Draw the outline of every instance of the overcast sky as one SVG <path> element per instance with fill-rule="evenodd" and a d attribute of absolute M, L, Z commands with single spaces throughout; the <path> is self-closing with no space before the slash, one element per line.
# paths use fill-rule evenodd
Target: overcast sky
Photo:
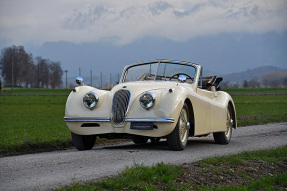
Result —
<path fill-rule="evenodd" d="M 149 37 L 157 39 L 166 39 L 176 43 L 201 38 L 225 34 L 265 34 L 270 32 L 281 35 L 286 35 L 287 27 L 287 0 L 213 0 L 167 0 L 163 1 L 155 0 L 95 0 L 49 0 L 45 1 L 35 0 L 0 0 L 0 49 L 13 45 L 22 45 L 25 47 L 42 47 L 44 43 L 64 41 L 78 44 L 87 42 L 92 43 L 101 43 L 106 42 L 118 47 L 132 44 L 136 41 L 143 38 Z"/>
<path fill-rule="evenodd" d="M 262 33 L 273 31 L 279 32 L 286 31 L 287 27 L 287 0 L 234 0 L 230 1 L 222 0 L 211 1 L 207 0 L 160 1 L 116 0 L 111 1 L 105 0 L 51 0 L 47 1 L 31 0 L 0 0 L 0 15 L 1 47 L 13 44 L 20 44 L 31 43 L 39 45 L 45 42 L 55 41 L 84 42 L 107 40 L 117 44 L 123 44 L 130 43 L 139 38 L 147 36 L 163 37 L 177 41 L 183 41 L 201 36 L 222 33 L 239 32 Z"/>

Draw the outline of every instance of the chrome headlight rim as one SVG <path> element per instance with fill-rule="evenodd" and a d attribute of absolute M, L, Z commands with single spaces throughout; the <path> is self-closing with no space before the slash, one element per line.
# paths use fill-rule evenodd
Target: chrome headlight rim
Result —
<path fill-rule="evenodd" d="M 99 101 L 99 99 L 98 95 L 94 92 L 91 91 L 91 92 L 86 93 L 83 98 L 83 103 L 85 107 L 91 110 L 93 110 L 97 105 Z"/>
<path fill-rule="evenodd" d="M 147 110 L 152 108 L 155 104 L 155 96 L 150 92 L 145 92 L 140 96 L 139 100 L 140 104 L 143 108 L 147 109 Z"/>

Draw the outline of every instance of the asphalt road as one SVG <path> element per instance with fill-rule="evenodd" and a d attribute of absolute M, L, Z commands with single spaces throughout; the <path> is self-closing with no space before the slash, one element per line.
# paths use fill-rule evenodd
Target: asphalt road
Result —
<path fill-rule="evenodd" d="M 90 151 L 84 151 L 80 152 L 74 149 L 70 150 L 42 153 L 0 158 L 0 190 L 48 190 L 57 188 L 79 182 L 84 182 L 102 178 L 110 175 L 114 175 L 125 169 L 126 166 L 131 166 L 135 164 L 152 165 L 159 162 L 174 164 L 193 162 L 209 157 L 233 154 L 249 150 L 267 149 L 279 147 L 287 145 L 287 122 L 281 123 L 255 126 L 241 127 L 233 131 L 233 136 L 229 145 L 220 145 L 214 144 L 212 136 L 200 138 L 190 138 L 187 148 L 183 151 L 169 151 L 165 140 L 161 141 L 156 147 L 150 144 L 136 146 L 132 143 L 102 147 L 95 147 Z"/>

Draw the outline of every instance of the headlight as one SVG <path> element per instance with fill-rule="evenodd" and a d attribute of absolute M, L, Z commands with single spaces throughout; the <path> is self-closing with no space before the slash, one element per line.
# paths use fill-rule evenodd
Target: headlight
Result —
<path fill-rule="evenodd" d="M 94 92 L 90 92 L 86 94 L 85 95 L 83 98 L 83 103 L 85 106 L 86 107 L 92 110 L 94 108 L 95 108 L 99 100 L 99 97 Z"/>
<path fill-rule="evenodd" d="M 153 94 L 149 93 L 151 92 L 147 92 L 142 95 L 141 96 L 139 100 L 140 103 L 143 108 L 148 109 L 152 108 L 155 102 L 155 98 L 154 98 Z"/>

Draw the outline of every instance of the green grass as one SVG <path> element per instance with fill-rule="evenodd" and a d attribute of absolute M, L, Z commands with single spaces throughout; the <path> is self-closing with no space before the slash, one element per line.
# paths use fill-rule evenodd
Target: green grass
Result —
<path fill-rule="evenodd" d="M 244 93 L 260 94 L 265 93 L 287 93 L 287 88 L 243 88 L 239 89 L 222 89 L 222 91 L 225 91 L 231 94 L 236 93 L 236 94 L 241 93 L 243 94 Z"/>
<path fill-rule="evenodd" d="M 279 186 L 287 188 L 287 173 L 278 173 L 271 176 L 263 176 L 256 180 L 244 175 L 244 169 L 240 178 L 247 184 L 243 185 L 217 185 L 215 188 L 214 185 L 210 186 L 208 182 L 204 182 L 204 186 L 197 184 L 187 177 L 183 177 L 187 174 L 184 174 L 185 170 L 180 166 L 170 165 L 159 163 L 149 167 L 136 164 L 135 166 L 128 168 L 117 176 L 113 177 L 108 177 L 101 181 L 81 185 L 77 183 L 69 187 L 61 189 L 69 191 L 74 190 L 275 190 Z M 287 162 L 287 146 L 281 148 L 270 150 L 254 151 L 228 156 L 210 158 L 199 162 L 201 167 L 207 166 L 209 168 L 206 168 L 208 172 L 213 171 L 213 176 L 218 176 L 223 172 L 217 168 L 220 166 L 241 166 L 249 161 L 262 161 L 267 162 L 267 165 L 272 163 L 283 164 Z M 247 173 L 252 166 L 252 165 L 245 168 Z M 227 169 L 233 173 L 232 169 Z M 207 173 L 203 171 L 202 174 Z M 195 171 L 190 173 L 196 173 Z"/>
<path fill-rule="evenodd" d="M 287 121 L 287 95 L 268 95 L 264 96 L 232 96 L 233 100 L 234 100 L 237 114 L 238 122 L 238 126 L 243 126 L 255 124 L 262 124 L 266 123 L 275 122 Z"/>
<path fill-rule="evenodd" d="M 180 171 L 180 167 L 171 165 L 167 165 L 163 163 L 159 163 L 151 167 L 147 167 L 142 165 L 137 164 L 132 167 L 127 167 L 124 172 L 120 173 L 117 177 L 107 177 L 106 180 L 95 183 L 88 184 L 82 185 L 76 184 L 71 187 L 62 190 L 159 190 L 159 188 L 163 188 L 166 190 L 173 190 L 178 185 L 174 181 L 177 177 Z"/>
<path fill-rule="evenodd" d="M 9 94 L 7 95 L 14 94 L 37 94 L 41 95 L 42 94 L 46 95 L 57 94 L 64 94 L 68 95 L 71 91 L 71 89 L 32 89 L 20 88 L 16 88 L 11 91 L 11 89 L 6 89 L 1 91 L 3 92 L 0 94 Z"/>
<path fill-rule="evenodd" d="M 0 138 L 0 149 L 2 154 L 23 152 L 24 153 L 28 151 L 43 149 L 54 149 L 60 146 L 72 146 L 71 141 L 70 134 L 63 120 L 65 108 L 66 97 L 64 96 L 0 96 L 0 131 L 1 129 Z"/>
<path fill-rule="evenodd" d="M 197 190 L 200 191 L 224 191 L 228 190 L 245 191 L 255 190 L 266 191 L 271 191 L 278 190 L 277 187 L 279 186 L 283 189 L 281 190 L 286 190 L 287 186 L 287 174 L 276 174 L 275 176 L 271 177 L 264 177 L 261 179 L 257 181 L 253 181 L 253 182 L 247 185 L 238 186 L 236 187 L 232 186 L 228 186 L 213 188 L 212 187 L 202 188 L 199 187 Z"/>

